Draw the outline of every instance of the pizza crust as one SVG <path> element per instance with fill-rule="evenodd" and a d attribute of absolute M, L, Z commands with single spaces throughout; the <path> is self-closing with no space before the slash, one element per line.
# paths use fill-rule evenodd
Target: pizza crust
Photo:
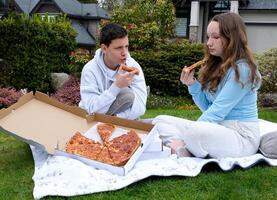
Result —
<path fill-rule="evenodd" d="M 121 65 L 122 69 L 123 70 L 129 72 L 134 72 L 135 75 L 139 75 L 139 70 L 135 67 L 125 65 Z"/>
<path fill-rule="evenodd" d="M 201 60 L 197 62 L 186 68 L 189 69 L 190 71 L 193 70 L 198 67 L 204 64 L 204 60 Z"/>
<path fill-rule="evenodd" d="M 115 165 L 120 166 L 121 166 L 125 165 L 140 145 L 141 141 L 140 139 L 134 130 L 132 130 L 128 132 L 128 133 L 115 138 L 109 142 L 108 147 L 111 156 L 114 161 Z"/>

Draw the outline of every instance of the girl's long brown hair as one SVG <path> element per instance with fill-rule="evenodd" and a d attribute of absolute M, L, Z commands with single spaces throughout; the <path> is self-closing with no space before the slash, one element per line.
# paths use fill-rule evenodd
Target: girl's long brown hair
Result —
<path fill-rule="evenodd" d="M 199 76 L 199 80 L 202 86 L 203 90 L 207 89 L 212 92 L 216 91 L 219 84 L 225 75 L 228 70 L 233 67 L 235 71 L 235 78 L 237 82 L 244 86 L 240 80 L 240 76 L 239 72 L 238 67 L 235 62 L 240 59 L 246 59 L 249 65 L 251 73 L 250 74 L 250 81 L 254 86 L 260 81 L 260 77 L 257 71 L 257 66 L 255 63 L 253 55 L 251 51 L 248 46 L 246 31 L 246 28 L 244 23 L 240 16 L 234 13 L 223 13 L 213 17 L 211 21 L 215 21 L 219 23 L 220 36 L 224 38 L 225 42 L 224 52 L 222 56 L 223 57 L 219 57 L 211 55 L 206 45 L 205 51 L 204 66 L 200 69 Z"/>

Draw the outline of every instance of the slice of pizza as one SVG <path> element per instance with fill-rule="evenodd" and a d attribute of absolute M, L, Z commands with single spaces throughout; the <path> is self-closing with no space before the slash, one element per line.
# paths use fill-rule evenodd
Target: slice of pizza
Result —
<path fill-rule="evenodd" d="M 104 144 L 108 142 L 112 134 L 115 129 L 115 125 L 107 123 L 101 123 L 103 124 L 98 124 L 97 126 L 97 130 L 100 136 L 100 137 Z"/>
<path fill-rule="evenodd" d="M 76 132 L 71 138 L 66 145 L 66 152 L 77 155 L 85 157 L 91 159 L 95 160 L 101 151 L 104 146 L 99 142 L 92 140 L 83 136 L 80 132 Z"/>
<path fill-rule="evenodd" d="M 115 138 L 108 143 L 107 144 L 111 157 L 112 158 L 115 165 L 118 166 L 122 166 L 126 164 L 131 157 L 135 152 L 140 145 L 141 143 L 141 141 L 139 137 L 134 130 L 132 130 L 127 133 Z"/>
<path fill-rule="evenodd" d="M 129 72 L 131 72 L 135 74 L 135 75 L 139 75 L 139 70 L 135 67 L 129 66 L 122 64 L 121 67 L 122 65 L 122 70 Z"/>
<path fill-rule="evenodd" d="M 87 138 L 80 133 L 81 132 L 76 132 L 67 143 L 66 148 L 67 149 L 73 148 L 79 146 L 83 144 L 91 144 L 95 142 L 96 141 L 90 140 L 92 139 Z"/>
<path fill-rule="evenodd" d="M 96 159 L 96 160 L 107 164 L 114 165 L 113 159 L 112 159 L 108 149 L 106 146 L 104 146 L 101 151 L 98 155 Z"/>
<path fill-rule="evenodd" d="M 198 67 L 204 64 L 204 60 L 201 60 L 197 62 L 186 68 L 189 69 L 190 71 L 193 70 Z"/>
<path fill-rule="evenodd" d="M 97 142 L 90 145 L 87 145 L 84 150 L 84 151 L 79 154 L 80 155 L 89 159 L 96 160 L 97 160 L 98 156 L 101 152 L 104 147 L 101 143 Z"/>

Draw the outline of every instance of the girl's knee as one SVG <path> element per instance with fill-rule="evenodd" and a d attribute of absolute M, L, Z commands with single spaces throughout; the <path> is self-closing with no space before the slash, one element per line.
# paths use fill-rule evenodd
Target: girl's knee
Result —
<path fill-rule="evenodd" d="M 155 117 L 152 122 L 154 124 L 165 122 L 166 122 L 166 117 L 168 116 L 164 115 L 160 115 L 156 117 Z"/>

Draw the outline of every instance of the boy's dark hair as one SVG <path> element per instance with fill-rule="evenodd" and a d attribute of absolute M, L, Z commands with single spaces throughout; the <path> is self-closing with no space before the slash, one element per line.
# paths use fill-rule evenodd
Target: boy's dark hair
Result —
<path fill-rule="evenodd" d="M 127 31 L 123 27 L 118 24 L 112 23 L 106 25 L 101 29 L 100 38 L 100 44 L 106 44 L 104 45 L 109 46 L 112 41 L 112 40 L 126 37 L 127 35 Z"/>

